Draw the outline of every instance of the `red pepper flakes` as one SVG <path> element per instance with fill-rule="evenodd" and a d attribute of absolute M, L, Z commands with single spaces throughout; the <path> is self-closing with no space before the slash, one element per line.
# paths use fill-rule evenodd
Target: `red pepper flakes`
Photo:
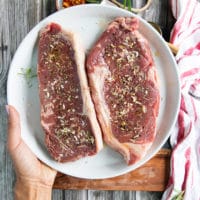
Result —
<path fill-rule="evenodd" d="M 67 8 L 68 7 L 76 5 L 83 4 L 85 3 L 85 0 L 64 0 L 63 3 L 63 7 Z"/>

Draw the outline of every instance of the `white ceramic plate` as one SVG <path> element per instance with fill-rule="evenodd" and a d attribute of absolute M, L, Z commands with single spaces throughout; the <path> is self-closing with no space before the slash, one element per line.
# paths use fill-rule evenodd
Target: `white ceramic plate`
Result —
<path fill-rule="evenodd" d="M 38 85 L 37 78 L 33 79 L 32 87 L 29 87 L 25 79 L 18 74 L 21 68 L 33 67 L 33 70 L 36 70 L 37 62 L 37 51 L 38 33 L 40 29 L 50 22 L 54 22 L 58 23 L 64 28 L 78 33 L 86 50 L 90 49 L 91 47 L 104 30 L 109 22 L 118 16 L 135 16 L 127 11 L 115 7 L 95 5 L 92 5 L 83 5 L 69 8 L 55 13 L 42 21 L 32 29 L 22 42 L 16 52 L 10 67 L 7 86 L 8 104 L 14 105 L 19 112 L 21 117 L 22 135 L 23 139 L 26 143 L 36 155 L 40 159 L 45 163 L 63 173 L 77 177 L 93 179 L 106 178 L 120 175 L 135 169 L 143 164 L 147 161 L 163 146 L 170 134 L 170 130 L 174 125 L 176 119 L 179 106 L 180 97 L 179 80 L 175 62 L 172 54 L 159 34 L 148 24 L 144 20 L 140 19 L 140 31 L 148 40 L 150 44 L 157 68 L 160 81 L 161 102 L 157 130 L 157 135 L 153 144 L 145 157 L 133 166 L 127 166 L 121 155 L 106 146 L 102 151 L 95 156 L 87 157 L 77 161 L 64 164 L 59 163 L 53 160 L 49 155 L 44 144 L 44 134 L 40 124 L 40 113 L 38 91 Z"/>

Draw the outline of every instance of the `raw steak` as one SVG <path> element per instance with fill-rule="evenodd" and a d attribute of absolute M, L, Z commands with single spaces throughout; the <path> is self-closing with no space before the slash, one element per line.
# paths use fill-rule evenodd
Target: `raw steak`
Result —
<path fill-rule="evenodd" d="M 156 132 L 156 119 L 158 114 L 160 98 L 158 87 L 157 76 L 156 71 L 148 43 L 147 40 L 138 32 L 139 23 L 138 19 L 127 17 L 120 17 L 111 22 L 105 31 L 91 50 L 87 58 L 87 70 L 89 78 L 89 84 L 91 88 L 92 96 L 96 110 L 98 119 L 102 129 L 105 142 L 114 149 L 120 152 L 124 157 L 128 165 L 133 164 L 142 158 L 153 143 Z"/>
<path fill-rule="evenodd" d="M 40 100 L 41 106 L 41 123 L 45 133 L 45 142 L 48 150 L 52 157 L 59 162 L 63 162 L 76 160 L 82 157 L 95 154 L 103 147 L 101 131 L 99 126 L 90 94 L 87 81 L 84 64 L 85 57 L 78 38 L 72 33 L 63 31 L 59 25 L 52 23 L 41 30 L 39 37 L 38 70 Z"/>

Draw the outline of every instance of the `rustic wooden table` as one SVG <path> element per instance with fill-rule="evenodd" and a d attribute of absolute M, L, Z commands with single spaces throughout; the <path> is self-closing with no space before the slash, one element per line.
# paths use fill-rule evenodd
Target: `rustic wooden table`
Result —
<path fill-rule="evenodd" d="M 6 98 L 6 82 L 8 69 L 13 56 L 19 44 L 28 32 L 43 18 L 56 11 L 55 6 L 55 0 L 0 0 L 0 199 L 5 200 L 13 199 L 13 187 L 15 180 L 15 176 L 11 160 L 6 149 L 7 118 L 5 110 Z M 135 191 L 134 186 L 129 188 L 127 182 L 124 186 L 116 187 L 113 180 L 109 180 L 110 188 L 106 188 L 102 181 L 99 183 L 102 190 L 96 190 L 99 188 L 92 182 L 82 182 L 77 186 L 72 184 L 77 184 L 76 180 L 67 178 L 59 174 L 54 186 L 61 189 L 54 189 L 52 199 L 56 200 L 63 199 L 69 200 L 80 199 L 88 200 L 99 199 L 106 200 L 119 199 L 121 200 L 126 199 L 133 200 L 160 199 L 162 194 L 161 192 L 155 192 Z M 163 35 L 167 40 L 169 37 L 169 33 L 174 21 L 171 15 L 169 2 L 166 0 L 152 0 L 151 6 L 145 11 L 139 14 L 146 20 L 155 22 L 159 24 L 163 31 Z M 145 0 L 133 0 L 133 7 L 140 7 L 144 4 Z M 148 183 L 143 188 L 139 187 L 140 190 L 149 190 Z M 69 180 L 70 182 L 61 185 L 62 180 L 66 181 Z M 157 190 L 159 191 L 163 190 L 163 185 Z M 138 175 L 138 170 L 132 176 Z M 163 155 L 169 157 L 169 155 L 164 153 Z M 70 187 L 69 183 L 71 183 L 74 187 Z M 153 161 L 146 165 L 149 166 Z M 77 190 L 68 190 L 72 188 Z M 153 187 L 149 187 L 154 191 Z M 166 175 L 162 175 L 163 178 Z M 66 190 L 60 190 L 64 188 Z M 165 165 L 165 160 L 163 162 Z"/>

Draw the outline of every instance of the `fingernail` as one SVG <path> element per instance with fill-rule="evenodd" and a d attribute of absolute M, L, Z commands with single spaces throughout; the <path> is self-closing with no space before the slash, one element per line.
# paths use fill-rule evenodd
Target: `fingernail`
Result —
<path fill-rule="evenodd" d="M 7 105 L 5 105 L 6 111 L 9 116 L 9 106 Z"/>

